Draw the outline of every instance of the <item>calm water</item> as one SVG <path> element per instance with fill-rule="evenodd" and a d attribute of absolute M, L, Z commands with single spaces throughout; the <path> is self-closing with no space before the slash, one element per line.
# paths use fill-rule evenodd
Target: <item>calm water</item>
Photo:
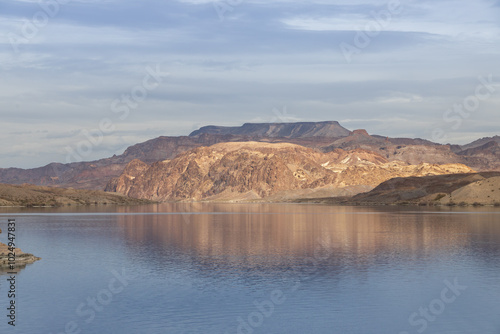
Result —
<path fill-rule="evenodd" d="M 364 333 L 402 334 L 413 333 L 466 333 L 477 334 L 500 333 L 500 211 L 492 209 L 459 209 L 374 208 L 279 205 L 162 204 L 142 207 L 63 209 L 2 210 L 0 214 L 0 227 L 5 233 L 7 217 L 17 220 L 17 243 L 25 251 L 34 253 L 44 259 L 23 269 L 17 277 L 17 317 L 15 329 L 7 325 L 7 276 L 0 274 L 0 333 L 120 333 Z M 0 241 L 7 241 L 3 232 Z"/>

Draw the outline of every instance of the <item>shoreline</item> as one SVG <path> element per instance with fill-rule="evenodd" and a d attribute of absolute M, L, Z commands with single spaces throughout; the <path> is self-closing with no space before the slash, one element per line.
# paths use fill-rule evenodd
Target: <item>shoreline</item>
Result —
<path fill-rule="evenodd" d="M 16 253 L 14 264 L 11 265 L 9 262 L 9 253 L 8 246 L 5 244 L 0 242 L 0 273 L 7 272 L 15 270 L 24 269 L 28 265 L 40 260 L 42 259 L 30 253 L 25 253 L 20 250 L 22 249 L 16 248 L 14 250 L 15 255 Z"/>

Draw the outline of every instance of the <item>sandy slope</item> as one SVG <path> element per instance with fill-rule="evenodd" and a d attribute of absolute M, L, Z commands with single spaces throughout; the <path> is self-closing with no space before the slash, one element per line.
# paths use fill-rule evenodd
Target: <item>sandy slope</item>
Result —
<path fill-rule="evenodd" d="M 102 191 L 81 190 L 50 187 L 27 185 L 14 185 L 0 184 L 0 206 L 50 206 L 73 205 L 108 204 L 134 204 L 147 203 L 148 201 L 132 199 L 121 195 L 106 193 Z"/>

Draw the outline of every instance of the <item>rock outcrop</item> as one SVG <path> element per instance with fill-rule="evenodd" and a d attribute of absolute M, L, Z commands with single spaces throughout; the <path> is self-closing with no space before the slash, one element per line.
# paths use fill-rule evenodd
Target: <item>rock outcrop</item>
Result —
<path fill-rule="evenodd" d="M 9 263 L 9 253 L 11 253 L 7 245 L 0 242 L 0 273 L 5 272 L 16 271 L 23 268 L 27 265 L 35 262 L 42 259 L 31 254 L 22 252 L 19 248 L 14 248 L 15 257 L 15 261 Z M 0 235 L 2 232 L 0 229 Z M 12 268 L 10 267 L 12 263 Z"/>
<path fill-rule="evenodd" d="M 155 163 L 145 170 L 145 165 L 136 161 L 127 168 L 128 172 L 108 183 L 107 189 L 132 197 L 162 201 L 169 200 L 244 200 L 268 198 L 277 194 L 284 194 L 298 190 L 330 188 L 344 188 L 358 186 L 359 191 L 370 189 L 395 176 L 416 176 L 455 173 L 469 173 L 474 171 L 466 166 L 457 164 L 446 165 L 421 164 L 416 166 L 408 165 L 402 162 L 390 162 L 379 154 L 360 149 L 348 151 L 337 149 L 327 153 L 297 145 L 286 143 L 277 144 L 254 142 L 222 143 L 185 152 L 174 159 Z"/>

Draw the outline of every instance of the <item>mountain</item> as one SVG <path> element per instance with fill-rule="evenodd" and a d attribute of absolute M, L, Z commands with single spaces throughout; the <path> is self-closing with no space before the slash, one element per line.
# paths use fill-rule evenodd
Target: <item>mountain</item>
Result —
<path fill-rule="evenodd" d="M 57 163 L 52 163 L 42 167 L 30 169 L 10 168 L 0 169 L 0 183 L 15 184 L 22 184 L 26 183 L 45 186 L 69 187 L 79 189 L 102 190 L 111 178 L 119 176 L 129 162 L 135 159 L 140 159 L 149 163 L 174 157 L 178 154 L 196 147 L 211 145 L 218 142 L 223 142 L 238 139 L 231 136 L 209 136 L 189 137 L 160 137 L 141 143 L 131 146 L 121 155 L 89 162 L 77 162 L 65 164 Z"/>
<path fill-rule="evenodd" d="M 135 159 L 150 163 L 166 159 L 171 159 L 181 153 L 197 147 L 208 146 L 222 142 L 236 142 L 256 140 L 275 142 L 285 142 L 289 141 L 309 147 L 328 145 L 332 139 L 323 137 L 307 138 L 295 138 L 291 139 L 281 138 L 254 137 L 233 135 L 221 135 L 201 134 L 193 137 L 182 136 L 174 137 L 161 136 L 129 147 L 120 155 L 94 161 L 67 163 L 69 164 L 54 163 L 41 167 L 29 169 L 11 168 L 0 168 L 0 183 L 13 184 L 22 184 L 26 183 L 46 186 L 69 187 L 79 189 L 103 190 L 109 180 L 120 175 L 128 163 Z"/>
<path fill-rule="evenodd" d="M 286 123 L 246 123 L 239 127 L 207 126 L 201 128 L 191 133 L 190 137 L 198 136 L 202 134 L 239 135 L 256 137 L 281 138 L 299 138 L 322 137 L 329 137 L 331 138 L 347 136 L 350 132 L 335 121 L 325 121 L 323 122 L 308 122 Z"/>
<path fill-rule="evenodd" d="M 465 145 L 461 151 L 456 154 L 464 158 L 464 160 L 469 160 L 473 165 L 472 160 L 479 161 L 483 161 L 483 167 L 488 167 L 479 169 L 482 170 L 500 170 L 500 137 L 498 136 L 492 138 L 484 138 L 468 145 Z"/>
<path fill-rule="evenodd" d="M 344 201 L 344 203 L 359 204 L 406 204 L 441 205 L 472 205 L 476 204 L 485 205 L 500 205 L 500 172 L 485 172 L 481 173 L 458 174 L 418 177 L 394 178 L 382 183 L 370 192 L 357 195 Z M 342 202 L 342 200 L 332 198 L 331 202 Z"/>
<path fill-rule="evenodd" d="M 171 160 L 183 153 L 199 147 L 207 147 L 218 143 L 235 142 L 291 143 L 327 153 L 340 149 L 347 151 L 361 149 L 383 157 L 389 162 L 394 161 L 414 165 L 425 163 L 436 164 L 464 164 L 477 171 L 500 170 L 500 156 L 496 144 L 500 137 L 484 138 L 467 145 L 440 145 L 423 139 L 401 138 L 392 138 L 376 135 L 370 135 L 365 129 L 350 131 L 342 127 L 338 122 L 329 121 L 327 122 L 315 122 L 257 124 L 247 123 L 240 127 L 221 127 L 213 126 L 200 128 L 189 136 L 171 137 L 163 136 L 130 146 L 123 154 L 90 162 L 78 162 L 65 164 L 54 163 L 41 167 L 30 169 L 8 168 L 0 169 L 0 183 L 15 184 L 27 183 L 46 186 L 69 187 L 79 189 L 103 190 L 110 179 L 120 176 L 129 162 L 137 159 L 149 164 L 165 160 Z"/>
<path fill-rule="evenodd" d="M 485 137 L 477 140 L 471 143 L 461 146 L 460 147 L 462 151 L 465 150 L 482 146 L 488 143 L 495 142 L 498 144 L 500 144 L 500 136 L 496 136 L 492 137 Z"/>
<path fill-rule="evenodd" d="M 469 173 L 474 171 L 466 166 L 457 164 L 445 165 L 422 164 L 417 166 L 408 165 L 402 162 L 391 162 L 376 153 L 360 149 L 349 151 L 337 149 L 327 153 L 289 143 L 234 142 L 222 143 L 207 147 L 197 148 L 181 154 L 174 159 L 157 162 L 149 166 L 140 161 L 133 160 L 119 178 L 111 180 L 106 187 L 106 191 L 114 191 L 131 197 L 155 200 L 241 200 L 263 199 L 281 193 L 301 191 L 307 189 L 321 189 L 327 187 L 335 189 L 362 186 L 370 189 L 395 176 L 417 176 L 452 173 Z"/>

